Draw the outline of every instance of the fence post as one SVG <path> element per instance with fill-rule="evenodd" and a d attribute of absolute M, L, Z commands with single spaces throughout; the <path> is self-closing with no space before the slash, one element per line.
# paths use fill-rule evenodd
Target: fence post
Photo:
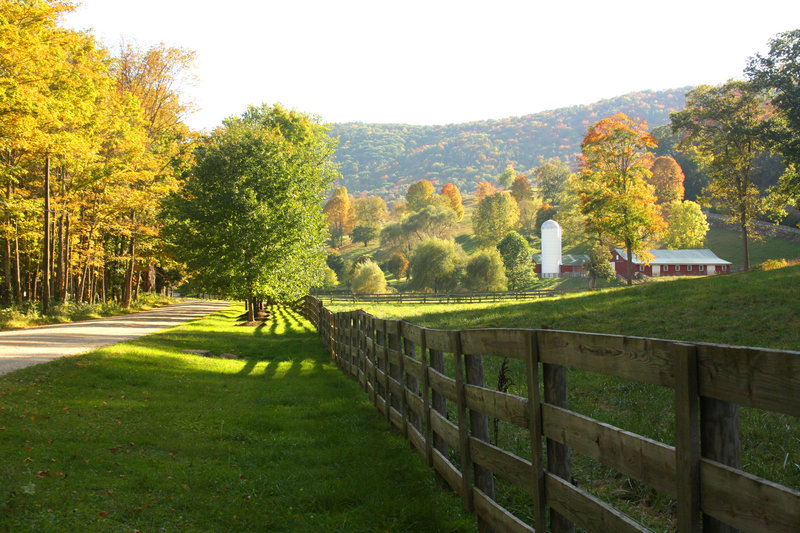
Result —
<path fill-rule="evenodd" d="M 469 439 L 464 382 L 463 359 L 460 336 L 460 332 L 456 331 L 449 332 L 451 350 L 453 350 L 455 379 L 456 379 L 456 389 L 458 420 L 459 448 L 461 463 L 461 472 L 462 482 L 461 489 L 462 497 L 466 510 L 470 512 L 474 511 L 474 500 L 472 492 L 472 464 L 469 443 Z"/>
<path fill-rule="evenodd" d="M 403 376 L 404 394 L 404 402 L 405 400 L 405 390 L 417 396 L 420 396 L 420 389 L 418 380 L 413 376 L 406 374 L 405 369 L 405 364 L 403 358 L 401 358 L 401 371 Z M 416 360 L 416 346 L 413 341 L 403 337 L 403 355 Z M 421 422 L 418 415 L 406 405 L 408 421 L 416 430 L 421 431 Z"/>
<path fill-rule="evenodd" d="M 431 405 L 433 409 L 444 418 L 448 420 L 447 402 L 446 398 L 439 392 L 431 389 Z M 444 353 L 439 350 L 434 350 L 429 350 L 430 360 L 430 368 L 445 376 L 445 370 Z M 448 457 L 448 443 L 438 434 L 431 431 L 432 435 L 432 448 L 441 453 L 444 457 Z M 435 476 L 440 485 L 447 486 L 447 483 L 437 470 Z"/>
<path fill-rule="evenodd" d="M 740 461 L 739 408 L 736 404 L 712 398 L 700 396 L 700 428 L 701 456 L 735 468 L 740 468 Z M 731 527 L 713 517 L 703 514 L 703 533 L 737 533 L 738 529 Z"/>
<path fill-rule="evenodd" d="M 404 405 L 404 398 L 398 397 L 393 393 L 390 384 L 389 378 L 393 379 L 402 385 L 402 378 L 400 374 L 399 366 L 393 363 L 389 359 L 387 350 L 387 387 L 386 394 L 390 401 L 389 407 L 393 408 L 397 411 L 402 414 Z M 387 321 L 387 345 L 389 349 L 400 353 L 399 328 L 399 321 Z M 387 414 L 390 414 L 390 409 L 387 409 Z M 390 415 L 389 419 L 391 423 Z"/>
<path fill-rule="evenodd" d="M 467 384 L 485 387 L 483 358 L 481 355 L 469 354 L 464 354 L 464 364 Z M 470 434 L 477 439 L 491 444 L 488 415 L 469 409 Z M 489 469 L 477 464 L 473 464 L 475 486 L 493 500 L 495 496 L 493 474 Z M 494 531 L 489 525 L 479 517 L 478 521 L 479 531 L 483 533 L 488 533 Z"/>
<path fill-rule="evenodd" d="M 526 362 L 526 367 L 528 410 L 528 415 L 533 476 L 536 480 L 534 491 L 534 517 L 535 531 L 546 532 L 546 504 L 542 446 L 542 428 L 541 406 L 539 386 L 539 357 L 537 333 L 533 331 L 526 337 L 528 345 L 525 350 L 528 355 Z"/>
<path fill-rule="evenodd" d="M 690 533 L 700 533 L 700 488 L 699 465 L 699 433 L 698 383 L 697 346 L 687 344 L 676 344 L 674 353 L 675 429 L 676 470 L 678 500 L 677 505 L 678 531 Z"/>
<path fill-rule="evenodd" d="M 564 366 L 543 363 L 544 393 L 545 402 L 558 407 L 567 408 L 567 370 Z M 570 463 L 570 449 L 565 445 L 547 438 L 546 444 L 547 452 L 548 471 L 570 483 L 572 482 Z M 575 531 L 574 524 L 551 507 L 550 512 L 551 532 L 556 533 L 571 533 Z"/>

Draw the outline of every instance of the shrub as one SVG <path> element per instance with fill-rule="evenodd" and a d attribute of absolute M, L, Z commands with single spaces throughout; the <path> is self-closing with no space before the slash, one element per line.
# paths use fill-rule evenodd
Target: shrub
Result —
<path fill-rule="evenodd" d="M 471 257 L 468 262 L 466 268 L 466 282 L 468 287 L 474 291 L 482 292 L 495 291 L 503 291 L 507 289 L 507 280 L 502 258 L 499 252 L 495 249 L 487 249 L 478 252 Z"/>
<path fill-rule="evenodd" d="M 359 294 L 378 294 L 387 292 L 384 273 L 376 263 L 370 259 L 368 259 L 356 266 L 353 278 L 351 282 L 351 287 L 354 293 Z"/>
<path fill-rule="evenodd" d="M 458 286 L 463 274 L 465 259 L 465 254 L 459 245 L 452 241 L 433 238 L 422 242 L 414 249 L 411 260 L 411 268 L 412 278 L 410 284 L 413 289 L 430 290 L 436 292 L 453 289 Z"/>

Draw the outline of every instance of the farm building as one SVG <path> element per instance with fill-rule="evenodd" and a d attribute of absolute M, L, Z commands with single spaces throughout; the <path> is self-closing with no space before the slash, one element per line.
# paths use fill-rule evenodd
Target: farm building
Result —
<path fill-rule="evenodd" d="M 588 274 L 583 270 L 583 265 L 588 259 L 588 255 L 562 255 L 562 249 L 561 242 L 562 236 L 560 224 L 553 220 L 547 220 L 541 225 L 542 253 L 532 256 L 535 264 L 534 270 L 540 278 L 565 277 L 584 277 Z"/>
<path fill-rule="evenodd" d="M 651 277 L 666 276 L 699 276 L 729 273 L 731 263 L 716 256 L 710 249 L 684 249 L 678 250 L 660 249 L 648 250 L 654 257 L 648 265 L 643 264 L 635 253 L 633 259 L 633 275 L 642 275 Z M 627 275 L 626 250 L 617 248 L 612 251 L 612 262 L 617 274 L 624 277 Z"/>
<path fill-rule="evenodd" d="M 560 261 L 557 266 L 558 272 L 548 272 L 542 273 L 543 266 L 541 254 L 533 254 L 534 267 L 536 273 L 540 278 L 557 277 L 584 277 L 588 276 L 588 272 L 584 270 L 583 265 L 590 257 L 584 254 L 563 254 Z"/>

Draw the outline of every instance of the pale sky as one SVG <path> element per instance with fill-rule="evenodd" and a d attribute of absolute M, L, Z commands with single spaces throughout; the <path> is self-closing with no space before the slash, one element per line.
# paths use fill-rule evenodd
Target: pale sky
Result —
<path fill-rule="evenodd" d="M 800 0 L 667 0 L 607 1 L 531 0 L 527 1 L 373 0 L 82 0 L 82 6 L 67 18 L 67 26 L 92 30 L 112 50 L 124 39 L 144 47 L 160 43 L 196 51 L 196 84 L 185 91 L 200 109 L 187 122 L 196 129 L 212 129 L 228 116 L 242 114 L 249 104 L 276 103 L 319 116 L 326 122 L 369 122 L 423 124 L 445 124 L 523 115 L 560 107 L 588 103 L 638 90 L 658 90 L 741 78 L 748 56 L 766 51 L 768 40 L 779 32 L 800 28 Z"/>

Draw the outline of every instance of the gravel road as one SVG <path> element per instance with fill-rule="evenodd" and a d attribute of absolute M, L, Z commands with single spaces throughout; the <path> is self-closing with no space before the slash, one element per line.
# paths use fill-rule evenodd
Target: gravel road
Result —
<path fill-rule="evenodd" d="M 148 311 L 113 317 L 70 323 L 51 325 L 18 330 L 0 331 L 0 375 L 25 367 L 48 361 L 60 357 L 79 354 L 104 346 L 129 340 L 203 316 L 229 306 L 230 302 L 204 300 L 193 300 Z"/>

